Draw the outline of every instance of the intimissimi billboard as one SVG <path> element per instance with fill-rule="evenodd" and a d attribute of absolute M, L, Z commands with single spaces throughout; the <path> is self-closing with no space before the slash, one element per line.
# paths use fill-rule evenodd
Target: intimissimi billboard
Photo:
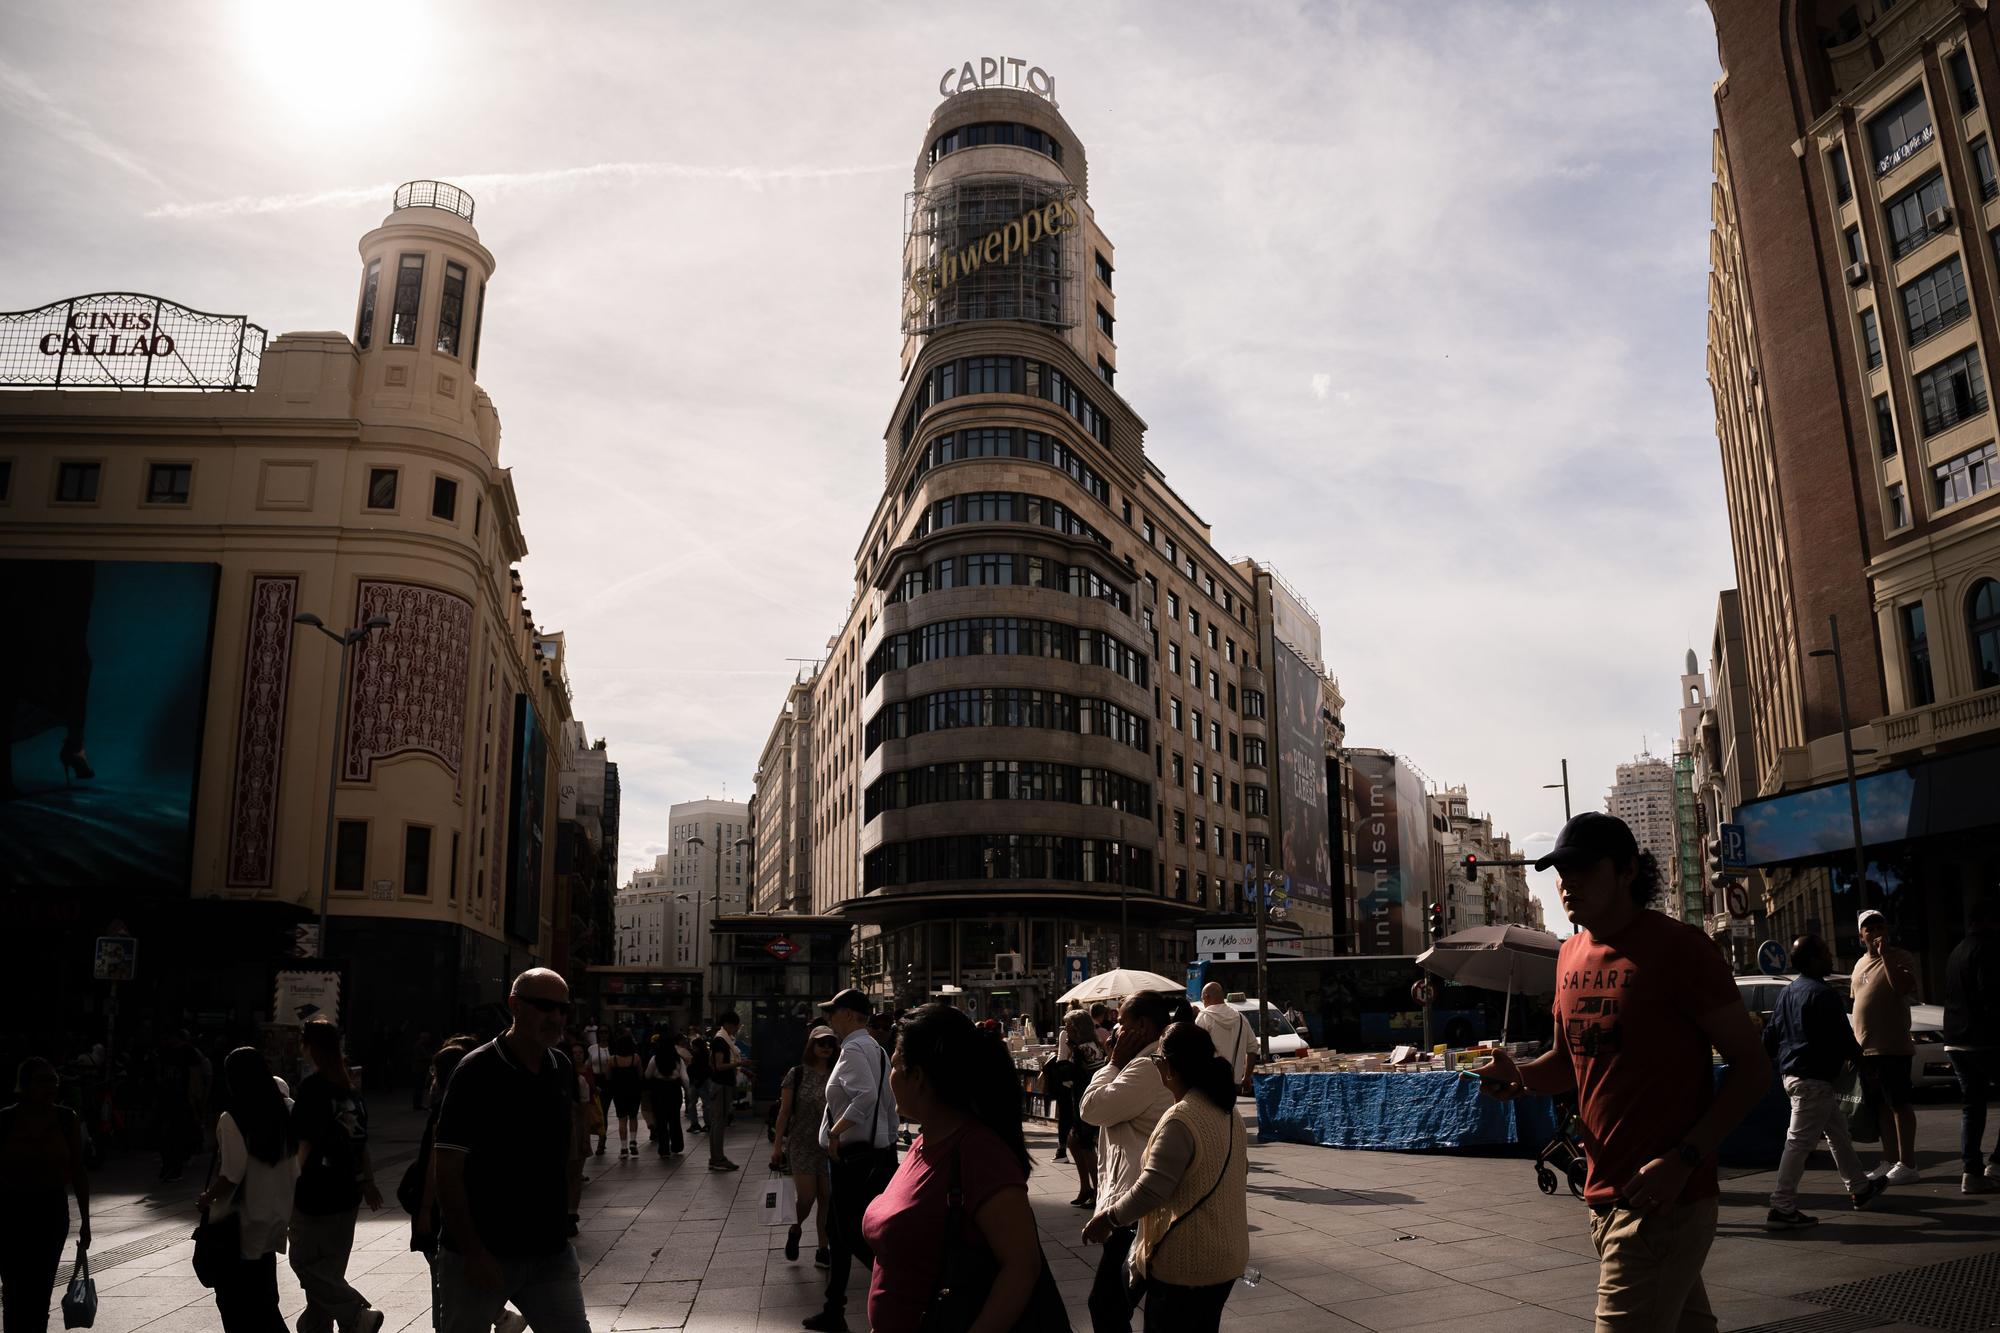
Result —
<path fill-rule="evenodd" d="M 1419 951 L 1424 913 L 1423 900 L 1434 884 L 1429 837 L 1428 800 L 1421 778 L 1394 755 L 1355 753 L 1351 756 L 1355 803 L 1355 881 L 1359 903 L 1357 927 L 1360 953 L 1408 955 Z"/>

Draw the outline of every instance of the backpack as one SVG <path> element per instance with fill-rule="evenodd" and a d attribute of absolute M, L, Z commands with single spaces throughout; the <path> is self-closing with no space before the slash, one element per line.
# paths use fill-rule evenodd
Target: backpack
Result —
<path fill-rule="evenodd" d="M 688 1064 L 688 1074 L 691 1085 L 698 1088 L 706 1084 L 710 1076 L 710 1050 L 706 1037 L 700 1037 L 691 1042 L 691 1054 Z"/>

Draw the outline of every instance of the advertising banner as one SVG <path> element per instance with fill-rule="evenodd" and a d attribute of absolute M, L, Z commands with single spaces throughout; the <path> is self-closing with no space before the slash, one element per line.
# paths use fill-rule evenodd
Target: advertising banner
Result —
<path fill-rule="evenodd" d="M 544 852 L 544 813 L 547 785 L 547 746 L 530 699 L 525 693 L 516 696 L 512 755 L 514 759 L 510 796 L 510 849 L 506 862 L 507 880 L 506 929 L 516 939 L 533 944 L 539 936 L 540 891 Z"/>
<path fill-rule="evenodd" d="M 1359 909 L 1359 952 L 1375 954 L 1411 954 L 1421 946 L 1425 896 L 1435 882 L 1429 834 L 1428 801 L 1420 777 L 1393 755 L 1356 752 L 1349 760 L 1355 783 L 1356 821 L 1355 864 Z"/>
<path fill-rule="evenodd" d="M 197 767 L 207 693 L 218 567 L 204 563 L 0 560 L 0 618 L 12 640 L 0 658 L 0 888 L 188 890 Z"/>
<path fill-rule="evenodd" d="M 1276 642 L 1273 651 L 1272 700 L 1275 794 L 1280 814 L 1280 868 L 1290 879 L 1291 898 L 1300 903 L 1325 904 L 1330 900 L 1331 867 L 1324 733 L 1321 717 L 1321 679 L 1314 669 L 1282 642 Z"/>

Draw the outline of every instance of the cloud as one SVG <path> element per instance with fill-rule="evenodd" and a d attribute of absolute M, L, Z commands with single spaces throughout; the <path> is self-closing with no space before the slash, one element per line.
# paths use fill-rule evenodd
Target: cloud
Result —
<path fill-rule="evenodd" d="M 1315 398 L 1324 401 L 1328 396 L 1331 384 L 1331 375 L 1324 373 L 1314 373 L 1311 378 L 1311 390 Z"/>
<path fill-rule="evenodd" d="M 456 174 L 445 178 L 477 195 L 515 190 L 554 189 L 613 181 L 663 178 L 731 182 L 751 187 L 906 172 L 908 167 L 902 164 L 804 167 L 717 166 L 665 161 L 619 161 L 530 171 Z M 379 182 L 371 185 L 341 187 L 304 193 L 245 195 L 193 203 L 167 202 L 147 211 L 145 217 L 184 220 L 290 212 L 327 207 L 341 208 L 380 203 L 401 182 Z"/>
<path fill-rule="evenodd" d="M 166 182 L 149 167 L 103 137 L 86 121 L 61 104 L 28 73 L 0 60 L 0 105 L 46 133 L 69 143 L 160 190 L 170 189 Z"/>

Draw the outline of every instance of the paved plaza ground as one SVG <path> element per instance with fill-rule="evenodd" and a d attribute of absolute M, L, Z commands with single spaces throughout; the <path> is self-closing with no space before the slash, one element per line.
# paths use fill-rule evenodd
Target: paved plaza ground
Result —
<path fill-rule="evenodd" d="M 1444 1326 L 1557 1333 L 1589 1327 L 1596 1272 L 1582 1205 L 1566 1194 L 1545 1198 L 1535 1187 L 1531 1163 L 1519 1158 L 1364 1152 L 1253 1143 L 1250 1183 L 1251 1254 L 1263 1281 L 1234 1289 L 1222 1327 L 1309 1330 L 1443 1331 Z M 709 1174 L 703 1149 L 669 1165 L 655 1156 L 592 1158 L 579 1245 L 593 1329 L 733 1333 L 792 1329 L 817 1305 L 823 1277 L 806 1252 L 796 1264 L 782 1256 L 783 1230 L 764 1226 L 757 1209 L 768 1151 L 760 1123 L 740 1123 L 729 1140 L 741 1173 Z M 1799 1294 L 1983 1254 L 1987 1301 L 2000 1274 L 2000 1197 L 1958 1194 L 1956 1107 L 1927 1105 L 1919 1111 L 1923 1183 L 1891 1191 L 1867 1213 L 1847 1212 L 1824 1156 L 1813 1159 L 1801 1205 L 1825 1219 L 1811 1231 L 1769 1237 L 1762 1228 L 1771 1173 L 1738 1174 L 1725 1181 L 1720 1237 L 1706 1267 L 1707 1284 L 1724 1329 L 1748 1328 L 1829 1311 Z M 102 1333 L 188 1333 L 218 1327 L 213 1302 L 190 1272 L 191 1199 L 201 1186 L 195 1169 L 177 1186 L 153 1186 L 145 1163 L 126 1160 L 101 1173 L 95 1219 Z M 423 1259 L 407 1250 L 407 1221 L 391 1202 L 381 1214 L 363 1214 L 350 1279 L 389 1318 L 385 1330 L 429 1328 L 428 1275 Z M 1029 1140 L 1038 1164 L 1030 1188 L 1045 1247 L 1080 1333 L 1090 1326 L 1082 1306 L 1098 1251 L 1077 1240 L 1085 1214 L 1068 1206 L 1077 1184 L 1069 1166 L 1049 1163 L 1054 1135 L 1035 1126 Z M 406 1111 L 377 1111 L 375 1148 L 386 1195 L 412 1153 L 421 1121 Z M 1854 1316 L 1853 1300 L 1813 1326 L 1830 1331 L 1897 1325 L 1889 1316 Z M 297 1284 L 281 1262 L 280 1285 L 288 1320 L 302 1308 Z M 854 1329 L 864 1328 L 865 1281 L 856 1277 L 848 1316 Z M 1907 1296 L 1894 1306 L 1902 1320 L 1921 1314 Z"/>

